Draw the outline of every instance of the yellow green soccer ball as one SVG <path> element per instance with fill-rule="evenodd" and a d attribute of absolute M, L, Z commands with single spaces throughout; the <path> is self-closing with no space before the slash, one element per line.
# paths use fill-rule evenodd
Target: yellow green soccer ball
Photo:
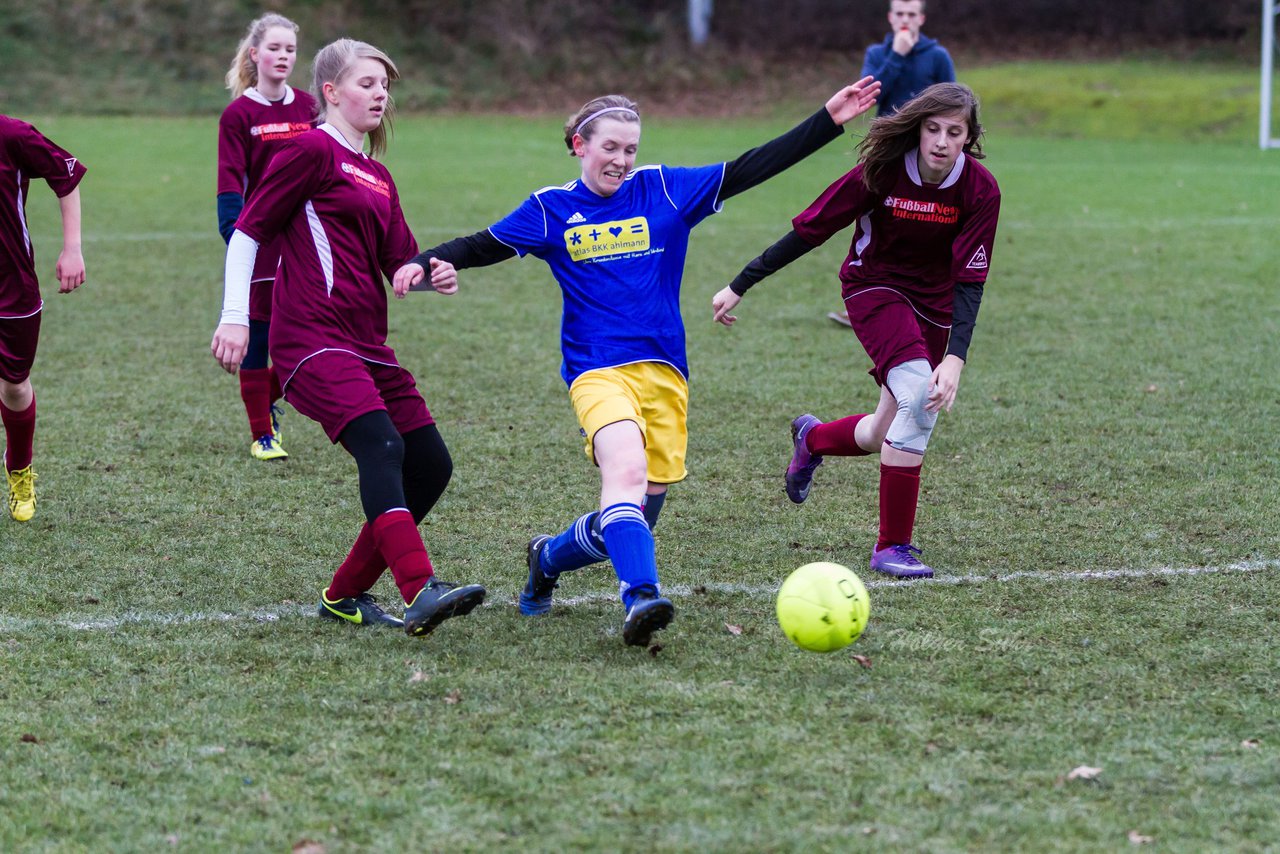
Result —
<path fill-rule="evenodd" d="M 817 652 L 830 652 L 846 647 L 860 636 L 869 618 L 870 602 L 865 586 L 854 572 L 841 565 L 828 562 L 815 562 L 799 567 L 785 581 L 778 592 L 776 608 L 778 622 L 785 635 L 802 649 Z"/>

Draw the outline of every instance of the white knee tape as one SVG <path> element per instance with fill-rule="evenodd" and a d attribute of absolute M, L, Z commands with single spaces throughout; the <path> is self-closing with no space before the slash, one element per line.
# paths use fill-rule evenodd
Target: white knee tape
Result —
<path fill-rule="evenodd" d="M 917 359 L 892 367 L 886 378 L 886 384 L 897 401 L 897 413 L 886 435 L 886 440 L 892 447 L 914 454 L 924 455 L 937 418 L 937 413 L 926 411 L 926 406 L 932 370 L 926 360 Z"/>

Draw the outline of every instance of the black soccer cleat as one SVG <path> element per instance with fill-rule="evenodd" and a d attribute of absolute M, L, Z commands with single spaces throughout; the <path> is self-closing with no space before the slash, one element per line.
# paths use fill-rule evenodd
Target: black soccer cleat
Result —
<path fill-rule="evenodd" d="M 527 559 L 528 575 L 525 586 L 519 596 L 518 603 L 519 610 L 522 615 L 533 616 L 546 614 L 551 608 L 554 589 L 556 588 L 558 576 L 550 577 L 545 574 L 540 567 L 540 555 L 553 538 L 545 534 L 537 534 L 529 541 L 527 549 Z"/>
<path fill-rule="evenodd" d="M 668 599 L 646 591 L 637 594 L 623 624 L 623 637 L 626 644 L 632 646 L 648 646 L 654 633 L 667 627 L 673 619 L 675 611 L 673 603 Z"/>
<path fill-rule="evenodd" d="M 487 591 L 480 585 L 456 585 L 432 579 L 415 597 L 405 610 L 404 629 L 409 636 L 424 636 L 432 631 L 446 619 L 466 615 L 483 602 Z"/>
<path fill-rule="evenodd" d="M 385 612 L 372 596 L 366 592 L 354 597 L 347 597 L 331 601 L 327 596 L 327 587 L 323 592 L 318 608 L 318 615 L 322 618 L 338 621 L 342 621 L 361 626 L 402 628 L 403 621 Z"/>

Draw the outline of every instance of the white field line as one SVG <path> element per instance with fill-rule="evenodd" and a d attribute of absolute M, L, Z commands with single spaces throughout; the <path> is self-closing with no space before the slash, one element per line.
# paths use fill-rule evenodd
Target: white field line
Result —
<path fill-rule="evenodd" d="M 1218 567 L 1166 567 L 1068 572 L 1021 571 L 1000 575 L 937 576 L 931 579 L 910 580 L 870 579 L 865 582 L 867 589 L 889 590 L 927 586 L 954 586 L 983 584 L 1092 582 L 1105 580 L 1254 573 L 1280 569 L 1280 559 L 1236 563 Z M 133 625 L 154 626 L 173 626 L 196 623 L 242 622 L 275 622 L 280 620 L 315 616 L 314 606 L 294 606 L 262 608 L 238 612 L 128 613 L 115 617 L 85 620 L 68 617 L 41 618 L 17 618 L 0 615 L 0 634 L 20 634 L 46 631 L 56 628 L 84 631 L 109 631 Z M 753 585 L 726 583 L 708 583 L 699 585 L 675 585 L 663 588 L 664 594 L 674 598 L 689 598 L 707 593 L 730 594 L 755 598 L 772 597 L 778 589 L 778 584 Z M 578 605 L 617 601 L 617 593 L 600 591 L 576 596 L 556 596 L 556 605 Z M 509 595 L 490 598 L 484 607 L 511 607 Z"/>

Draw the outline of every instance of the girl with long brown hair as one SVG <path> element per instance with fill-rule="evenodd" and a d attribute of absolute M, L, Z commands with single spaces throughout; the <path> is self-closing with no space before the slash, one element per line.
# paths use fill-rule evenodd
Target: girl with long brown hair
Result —
<path fill-rule="evenodd" d="M 983 157 L 978 102 L 971 90 L 961 84 L 945 83 L 930 86 L 893 116 L 876 118 L 860 146 L 860 162 L 793 220 L 793 230 L 748 264 L 732 283 L 712 297 L 714 320 L 730 326 L 737 318 L 729 314 L 749 288 L 851 225 L 855 226 L 848 255 L 840 268 L 842 294 L 853 329 L 874 365 L 870 373 L 881 389 L 875 413 L 851 415 L 825 424 L 812 414 L 799 415 L 791 424 L 793 455 L 786 472 L 786 494 L 797 505 L 808 498 L 814 473 L 825 457 L 880 454 L 879 535 L 871 554 L 870 569 L 898 578 L 932 577 L 934 570 L 918 559 L 921 552 L 912 542 L 923 457 L 938 414 L 953 407 L 990 264 L 1000 206 L 1000 191 L 992 174 L 977 161 Z"/>

